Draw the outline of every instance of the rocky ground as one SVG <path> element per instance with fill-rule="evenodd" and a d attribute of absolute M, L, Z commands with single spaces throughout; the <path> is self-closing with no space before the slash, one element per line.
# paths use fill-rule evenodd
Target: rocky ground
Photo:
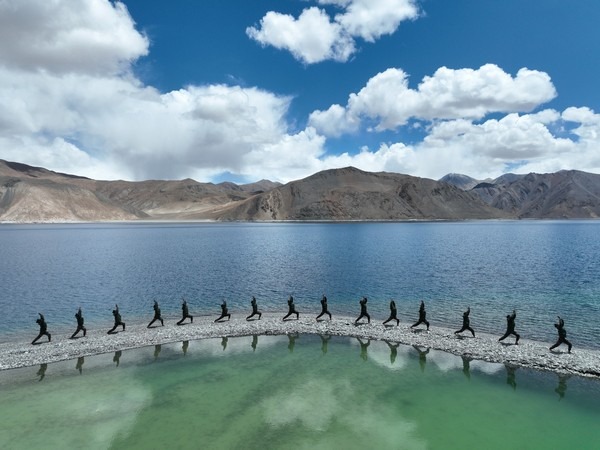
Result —
<path fill-rule="evenodd" d="M 502 343 L 498 342 L 498 336 L 479 334 L 474 338 L 467 332 L 462 336 L 456 336 L 452 330 L 432 326 L 429 332 L 423 328 L 411 330 L 406 323 L 388 327 L 374 321 L 369 324 L 355 325 L 353 318 L 336 317 L 331 321 L 315 321 L 314 316 L 301 316 L 299 320 L 281 321 L 284 314 L 264 313 L 261 320 L 246 321 L 244 317 L 234 317 L 229 321 L 214 323 L 214 317 L 196 317 L 193 323 L 177 326 L 173 320 L 165 320 L 165 325 L 147 329 L 145 323 L 130 324 L 125 331 L 110 335 L 104 330 L 89 330 L 86 337 L 69 339 L 69 335 L 54 334 L 51 343 L 43 336 L 37 345 L 31 345 L 30 341 L 17 341 L 0 344 L 0 370 L 36 365 L 87 356 L 152 345 L 207 338 L 259 335 L 315 334 L 356 337 L 394 342 L 445 351 L 456 355 L 465 356 L 473 359 L 590 377 L 600 377 L 600 351 L 574 348 L 569 355 L 564 344 L 551 353 L 548 348 L 551 344 L 523 339 L 515 346 L 513 337 L 509 337 Z"/>

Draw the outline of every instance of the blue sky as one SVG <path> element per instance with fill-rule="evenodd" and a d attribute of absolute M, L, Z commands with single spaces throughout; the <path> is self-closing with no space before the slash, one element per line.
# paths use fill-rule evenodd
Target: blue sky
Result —
<path fill-rule="evenodd" d="M 351 165 L 365 170 L 397 172 L 437 179 L 451 171 L 482 179 L 508 172 L 526 173 L 576 169 L 600 173 L 600 57 L 600 2 L 593 0 L 564 1 L 560 0 L 181 0 L 169 2 L 148 0 L 87 0 L 83 2 L 7 0 L 0 7 L 0 158 L 101 179 L 177 179 L 189 177 L 202 181 L 250 182 L 265 178 L 285 182 L 326 169 Z"/>

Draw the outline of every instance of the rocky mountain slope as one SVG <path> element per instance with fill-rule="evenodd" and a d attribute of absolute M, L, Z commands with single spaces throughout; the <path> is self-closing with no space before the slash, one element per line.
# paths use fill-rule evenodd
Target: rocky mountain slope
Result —
<path fill-rule="evenodd" d="M 337 169 L 323 171 L 301 180 L 292 182 L 246 200 L 221 211 L 214 217 L 220 220 L 437 220 L 484 219 L 508 217 L 508 215 L 486 204 L 476 196 L 446 183 L 441 183 L 433 180 L 385 172 L 375 173 L 365 172 L 352 167 Z"/>
<path fill-rule="evenodd" d="M 600 175 L 572 170 L 547 174 L 538 174 L 532 173 L 525 175 L 506 174 L 494 180 L 481 182 L 468 191 L 477 195 L 489 205 L 502 210 L 519 218 L 553 219 L 574 218 L 600 218 Z"/>
<path fill-rule="evenodd" d="M 562 171 L 552 174 L 504 175 L 495 180 L 478 180 L 459 174 L 450 174 L 439 181 L 386 172 L 375 173 L 365 172 L 352 167 L 328 170 L 283 185 L 265 180 L 247 185 L 202 183 L 190 179 L 169 181 L 155 180 L 137 182 L 119 181 L 98 181 L 83 177 L 55 172 L 42 168 L 0 160 L 0 222 L 43 222 L 147 220 L 316 220 L 442 220 L 524 218 L 554 219 L 559 218 L 600 218 L 600 175 L 576 171 Z"/>
<path fill-rule="evenodd" d="M 178 220 L 207 218 L 207 214 L 216 208 L 245 199 L 281 184 L 265 181 L 239 186 L 233 183 L 200 183 L 194 180 L 129 182 L 123 181 L 98 181 L 72 175 L 58 173 L 42 168 L 0 160 L 0 220 L 15 222 L 109 221 L 148 219 L 171 219 Z"/>

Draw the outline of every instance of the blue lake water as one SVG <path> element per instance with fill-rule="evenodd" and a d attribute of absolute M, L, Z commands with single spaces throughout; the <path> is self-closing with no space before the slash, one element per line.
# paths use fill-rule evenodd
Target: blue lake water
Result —
<path fill-rule="evenodd" d="M 287 297 L 292 293 L 300 313 L 318 314 L 321 294 L 327 294 L 331 313 L 358 316 L 360 298 L 367 295 L 372 318 L 387 319 L 390 299 L 395 299 L 402 322 L 416 321 L 420 299 L 425 300 L 430 324 L 459 329 L 463 310 L 471 306 L 471 323 L 475 330 L 503 334 L 506 315 L 517 308 L 517 330 L 524 337 L 553 343 L 556 339 L 555 321 L 557 313 L 563 317 L 574 347 L 600 348 L 597 329 L 600 318 L 600 221 L 505 221 L 499 222 L 413 223 L 147 223 L 116 224 L 0 225 L 0 341 L 37 335 L 36 313 L 43 312 L 51 330 L 72 331 L 75 327 L 74 312 L 81 305 L 89 328 L 110 326 L 113 306 L 118 303 L 124 320 L 151 320 L 153 299 L 157 299 L 166 318 L 179 318 L 182 295 L 187 299 L 192 314 L 219 315 L 221 300 L 227 299 L 231 313 L 247 315 L 250 310 L 249 299 L 254 295 L 263 311 L 285 311 Z"/>

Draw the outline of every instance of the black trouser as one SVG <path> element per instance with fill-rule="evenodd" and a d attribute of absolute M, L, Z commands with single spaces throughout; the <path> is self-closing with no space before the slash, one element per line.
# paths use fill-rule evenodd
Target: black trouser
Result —
<path fill-rule="evenodd" d="M 395 313 L 392 313 L 389 318 L 385 321 L 383 322 L 383 326 L 384 325 L 389 322 L 393 320 L 394 320 L 398 323 L 396 324 L 399 325 L 399 319 L 397 319 L 397 317 Z"/>
<path fill-rule="evenodd" d="M 162 318 L 159 316 L 155 316 L 152 320 L 148 325 L 147 327 L 150 328 L 155 321 L 160 321 L 162 326 L 164 326 L 164 322 Z"/>
<path fill-rule="evenodd" d="M 261 318 L 262 314 L 261 312 L 257 310 L 253 310 L 251 315 L 250 315 L 245 319 L 248 320 L 254 316 L 257 315 L 259 316 L 259 321 Z"/>
<path fill-rule="evenodd" d="M 86 331 L 86 329 L 83 325 L 81 326 L 78 325 L 76 331 L 72 334 L 71 339 L 72 339 L 81 331 L 83 331 L 83 335 L 86 336 L 87 329 Z"/>
<path fill-rule="evenodd" d="M 550 351 L 551 350 L 557 347 L 562 343 L 568 345 L 569 351 L 570 352 L 572 345 L 566 338 L 560 337 L 559 337 L 557 342 L 552 346 L 550 347 Z"/>
<path fill-rule="evenodd" d="M 361 312 L 361 313 L 357 319 L 356 319 L 355 323 L 356 323 L 364 317 L 366 317 L 368 321 L 369 324 L 370 322 L 370 317 L 368 313 L 366 312 Z"/>
<path fill-rule="evenodd" d="M 46 331 L 42 331 L 44 332 L 40 332 L 36 338 L 32 341 L 32 345 L 33 344 L 38 340 L 44 335 L 46 335 L 48 338 L 49 343 L 51 340 L 51 334 Z"/>
<path fill-rule="evenodd" d="M 413 328 L 421 324 L 425 324 L 427 327 L 428 330 L 430 325 L 429 322 L 425 319 L 419 319 L 416 323 L 411 326 L 411 328 Z"/>
<path fill-rule="evenodd" d="M 285 320 L 293 314 L 296 314 L 296 318 L 298 321 L 299 317 L 299 313 L 297 311 L 293 310 L 290 310 L 287 315 L 282 319 Z"/>
<path fill-rule="evenodd" d="M 226 317 L 229 319 L 231 318 L 231 314 L 227 313 L 222 313 L 220 317 L 215 320 L 215 322 L 217 322 L 221 320 Z"/>
<path fill-rule="evenodd" d="M 190 318 L 190 319 L 193 324 L 193 316 L 189 315 L 184 315 L 181 320 L 177 322 L 177 325 L 181 325 L 185 320 L 185 319 Z"/>
<path fill-rule="evenodd" d="M 475 337 L 475 333 L 473 329 L 469 326 L 467 325 L 463 325 L 463 326 L 460 330 L 456 331 L 455 330 L 455 334 L 461 333 L 468 330 L 469 331 L 472 333 L 473 337 Z"/>
<path fill-rule="evenodd" d="M 331 321 L 332 317 L 331 313 L 328 310 L 324 309 L 326 310 L 322 310 L 322 312 L 316 317 L 316 321 L 317 320 L 321 317 L 326 314 L 329 316 L 329 317 Z"/>
<path fill-rule="evenodd" d="M 124 332 L 125 330 L 125 323 L 123 322 L 116 322 L 112 329 L 107 332 L 107 334 L 110 334 L 114 332 L 118 326 L 122 326 Z"/>
<path fill-rule="evenodd" d="M 516 342 L 517 344 L 520 338 L 520 335 L 513 330 L 507 330 L 507 332 L 498 340 L 500 341 L 504 340 L 507 337 L 512 334 L 513 335 L 516 337 Z"/>

